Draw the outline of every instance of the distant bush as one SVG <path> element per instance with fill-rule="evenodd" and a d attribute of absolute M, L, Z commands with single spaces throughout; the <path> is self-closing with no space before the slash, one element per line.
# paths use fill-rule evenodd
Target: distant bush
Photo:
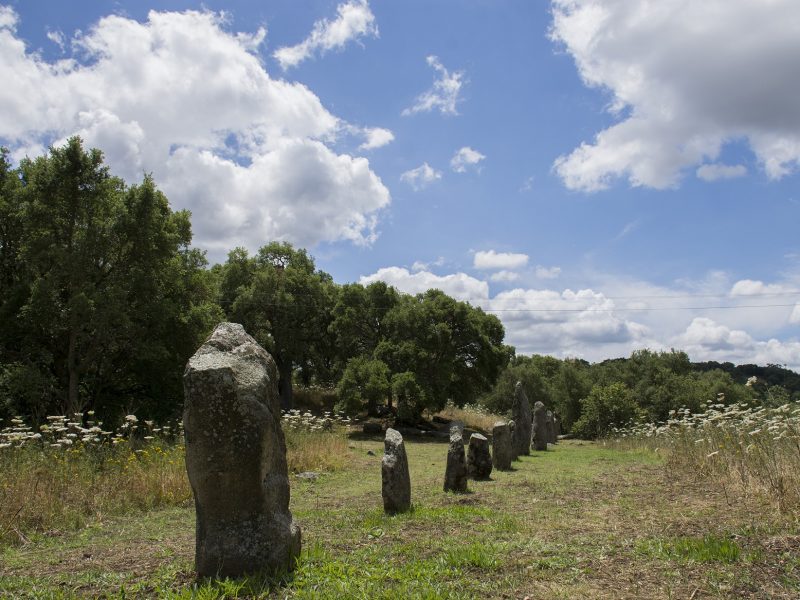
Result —
<path fill-rule="evenodd" d="M 582 407 L 581 416 L 573 426 L 573 431 L 577 436 L 587 439 L 594 439 L 606 435 L 616 426 L 625 426 L 639 418 L 641 413 L 630 389 L 622 383 L 614 383 L 606 386 L 594 385 L 587 398 L 582 401 Z"/>

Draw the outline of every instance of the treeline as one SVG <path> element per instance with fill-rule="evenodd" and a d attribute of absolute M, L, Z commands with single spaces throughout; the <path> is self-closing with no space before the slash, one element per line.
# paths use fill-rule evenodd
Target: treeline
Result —
<path fill-rule="evenodd" d="M 758 367 L 751 365 L 735 367 L 730 363 L 692 363 L 685 352 L 674 350 L 663 352 L 641 350 L 633 352 L 630 358 L 613 359 L 594 364 L 574 359 L 561 360 L 547 356 L 524 356 L 514 357 L 493 390 L 481 399 L 481 403 L 491 410 L 503 412 L 509 409 L 515 381 L 522 381 L 529 399 L 542 401 L 559 415 L 565 430 L 586 438 L 594 438 L 605 434 L 614 426 L 625 425 L 632 421 L 665 422 L 672 412 L 686 407 L 693 412 L 702 412 L 711 404 L 728 405 L 741 402 L 774 407 L 793 401 L 800 401 L 800 388 L 794 386 L 798 374 L 778 366 Z"/>
<path fill-rule="evenodd" d="M 294 385 L 335 388 L 339 408 L 349 413 L 393 411 L 401 421 L 414 422 L 424 410 L 437 411 L 449 401 L 459 406 L 477 402 L 501 414 L 509 409 L 515 382 L 521 380 L 531 401 L 540 400 L 559 414 L 564 429 L 591 438 L 632 419 L 666 420 L 671 410 L 685 407 L 700 411 L 709 401 L 728 403 L 747 400 L 775 406 L 800 397 L 800 376 L 781 367 L 690 362 L 686 353 L 637 351 L 629 358 L 593 363 L 542 356 L 516 356 L 513 348 L 504 344 L 504 329 L 498 318 L 434 289 L 412 297 L 383 283 L 338 285 L 305 252 L 286 243 L 269 242 L 252 256 L 243 248 L 232 249 L 225 263 L 209 267 L 203 252 L 191 247 L 190 214 L 174 210 L 149 176 L 133 186 L 110 174 L 99 150 L 85 150 L 77 137 L 46 155 L 12 167 L 7 151 L 0 153 L 0 419 L 20 414 L 40 424 L 49 415 L 94 411 L 110 424 L 129 413 L 158 420 L 179 417 L 183 403 L 182 374 L 185 363 L 220 320 L 239 321 L 273 356 L 278 366 L 283 407 L 292 407 Z"/>
<path fill-rule="evenodd" d="M 284 407 L 291 407 L 293 382 L 338 387 L 341 407 L 349 411 L 374 410 L 396 398 L 404 416 L 414 420 L 424 408 L 439 409 L 450 399 L 471 403 L 490 389 L 514 351 L 503 344 L 504 330 L 498 318 L 434 290 L 415 296 L 404 295 L 383 283 L 336 285 L 328 274 L 318 270 L 309 254 L 286 243 L 268 243 L 251 257 L 244 248 L 233 249 L 224 264 L 209 268 L 203 252 L 191 247 L 190 214 L 173 211 L 150 177 L 131 187 L 109 173 L 98 150 L 86 151 L 77 137 L 63 146 L 12 169 L 7 150 L 0 156 L 0 418 L 21 414 L 41 423 L 48 414 L 68 414 L 92 410 L 112 421 L 129 412 L 158 420 L 179 416 L 183 402 L 181 376 L 185 363 L 219 320 L 239 321 L 275 358 L 280 374 L 279 385 Z"/>

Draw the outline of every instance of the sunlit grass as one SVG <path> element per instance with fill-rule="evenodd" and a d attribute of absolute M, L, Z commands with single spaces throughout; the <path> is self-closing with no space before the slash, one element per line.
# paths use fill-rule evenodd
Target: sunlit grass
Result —
<path fill-rule="evenodd" d="M 0 536 L 0 544 L 24 544 L 35 534 L 53 535 L 82 527 L 92 520 L 99 520 L 107 516 L 189 504 L 192 496 L 186 472 L 181 423 L 159 426 L 129 414 L 118 431 L 107 431 L 91 420 L 85 423 L 80 415 L 75 415 L 72 421 L 63 416 L 53 416 L 37 431 L 25 424 L 24 419 L 16 418 L 0 432 Z M 334 471 L 343 467 L 347 458 L 346 419 L 331 415 L 318 417 L 293 411 L 283 417 L 289 471 Z"/>
<path fill-rule="evenodd" d="M 627 428 L 617 429 L 609 442 L 618 447 L 646 447 L 666 455 L 668 468 L 682 468 L 701 477 L 712 478 L 722 485 L 748 493 L 755 492 L 766 494 L 784 511 L 800 511 L 800 403 L 787 404 L 774 409 L 737 404 L 725 405 L 723 396 L 716 403 L 710 402 L 703 413 L 692 413 L 687 409 L 672 412 L 670 420 L 662 424 L 641 424 Z"/>

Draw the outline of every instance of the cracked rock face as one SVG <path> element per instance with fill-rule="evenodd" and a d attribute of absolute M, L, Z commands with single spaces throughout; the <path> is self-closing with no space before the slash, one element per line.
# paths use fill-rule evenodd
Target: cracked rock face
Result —
<path fill-rule="evenodd" d="M 280 404 L 277 387 L 278 375 L 273 358 L 238 324 L 222 322 L 188 362 L 184 374 L 185 403 L 183 416 L 186 441 L 186 466 L 195 501 L 196 513 L 196 569 L 199 576 L 235 577 L 248 573 L 291 569 L 300 551 L 301 534 L 289 510 L 290 495 L 285 443 L 280 423 Z"/>
<path fill-rule="evenodd" d="M 382 495 L 385 512 L 392 514 L 409 510 L 411 506 L 411 491 L 409 470 L 407 457 L 402 436 L 397 430 L 389 428 L 386 432 L 384 443 L 385 448 L 382 460 Z"/>

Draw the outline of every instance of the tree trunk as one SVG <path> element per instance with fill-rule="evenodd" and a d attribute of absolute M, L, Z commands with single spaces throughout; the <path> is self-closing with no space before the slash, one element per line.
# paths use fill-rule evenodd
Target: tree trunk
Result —
<path fill-rule="evenodd" d="M 67 403 L 65 409 L 65 416 L 72 421 L 75 413 L 79 411 L 79 375 L 77 363 L 77 333 L 74 327 L 70 330 L 67 360 L 68 378 L 68 394 Z"/>
<path fill-rule="evenodd" d="M 291 362 L 287 366 L 281 363 L 279 365 L 279 390 L 281 401 L 281 408 L 286 411 L 291 410 L 293 406 L 292 373 Z"/>

